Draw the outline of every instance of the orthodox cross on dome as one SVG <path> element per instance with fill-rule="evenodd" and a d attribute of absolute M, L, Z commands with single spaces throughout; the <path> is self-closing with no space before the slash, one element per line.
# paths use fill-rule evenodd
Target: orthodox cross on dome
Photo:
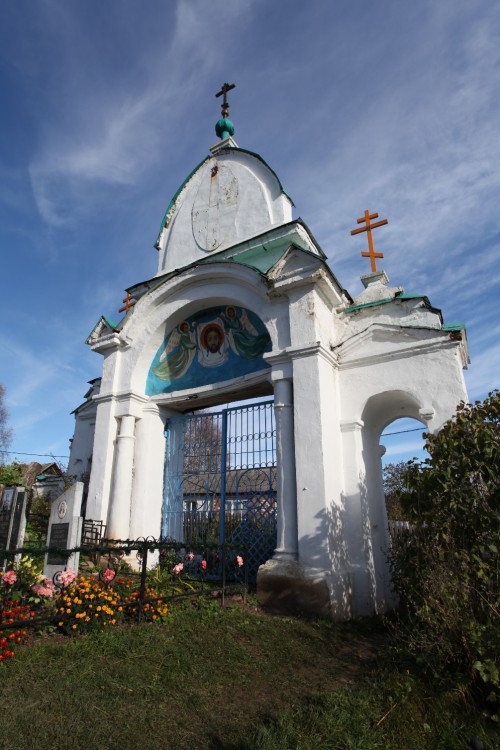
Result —
<path fill-rule="evenodd" d="M 223 95 L 223 102 L 221 106 L 221 114 L 223 118 L 229 117 L 229 105 L 227 99 L 227 93 L 236 87 L 236 84 L 230 84 L 226 82 L 222 86 L 220 91 L 215 94 L 216 98 Z"/>
<path fill-rule="evenodd" d="M 118 312 L 124 312 L 122 311 L 128 312 L 129 308 L 135 305 L 137 301 L 137 300 L 133 299 L 130 293 L 128 292 L 127 291 L 127 295 L 122 301 L 125 303 L 123 307 L 119 308 Z"/>
<path fill-rule="evenodd" d="M 351 236 L 363 232 L 367 232 L 369 251 L 360 253 L 364 257 L 369 257 L 371 262 L 371 268 L 372 272 L 377 272 L 376 263 L 376 259 L 384 257 L 382 253 L 375 253 L 374 248 L 372 234 L 372 229 L 388 224 L 388 220 L 386 219 L 380 221 L 372 224 L 370 220 L 378 218 L 379 214 L 378 213 L 370 214 L 368 210 L 365 210 L 363 218 L 356 219 L 358 224 L 365 223 L 365 226 L 351 231 Z"/>

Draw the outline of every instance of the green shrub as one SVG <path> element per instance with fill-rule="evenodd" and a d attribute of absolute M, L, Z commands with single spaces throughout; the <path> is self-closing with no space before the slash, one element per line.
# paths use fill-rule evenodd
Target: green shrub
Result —
<path fill-rule="evenodd" d="M 431 457 L 422 463 L 410 462 L 405 479 L 406 489 L 401 496 L 402 506 L 412 525 L 409 531 L 398 536 L 393 545 L 391 561 L 394 585 L 400 596 L 403 619 L 400 623 L 398 638 L 423 667 L 437 676 L 449 675 L 460 676 L 469 687 L 476 690 L 493 706 L 493 713 L 498 717 L 500 686 L 498 667 L 500 594 L 498 556 L 499 540 L 500 459 L 499 450 L 500 426 L 500 393 L 494 392 L 483 402 L 460 405 L 454 418 L 436 435 L 427 435 L 426 448 Z"/>

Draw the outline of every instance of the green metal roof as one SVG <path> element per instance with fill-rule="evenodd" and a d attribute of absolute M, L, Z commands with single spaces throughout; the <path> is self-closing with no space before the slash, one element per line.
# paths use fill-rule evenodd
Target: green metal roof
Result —
<path fill-rule="evenodd" d="M 389 298 L 386 298 L 382 300 L 379 300 L 372 302 L 351 306 L 345 309 L 344 312 L 349 313 L 347 312 L 352 312 L 360 309 L 377 306 L 385 304 L 393 301 L 398 297 L 393 297 Z"/>
<path fill-rule="evenodd" d="M 101 322 L 102 321 L 104 321 L 112 330 L 116 330 L 118 326 L 118 324 L 116 324 L 112 321 L 103 315 L 101 315 L 101 316 L 87 337 L 86 342 L 86 344 L 94 332 Z"/>
<path fill-rule="evenodd" d="M 423 300 L 425 305 L 432 311 L 440 315 L 441 315 L 441 310 L 432 306 L 427 296 L 415 294 L 411 294 L 400 292 L 393 297 L 366 303 L 349 307 L 343 312 L 350 312 L 365 308 L 386 304 L 398 300 L 406 300 L 419 299 Z"/>
<path fill-rule="evenodd" d="M 421 299 L 429 310 L 439 315 L 442 322 L 443 320 L 441 310 L 432 306 L 427 296 L 404 293 L 399 293 L 394 297 L 349 307 L 344 310 L 345 313 L 353 312 L 362 309 L 382 305 L 399 300 L 404 300 Z M 449 332 L 465 330 L 466 326 L 464 323 L 446 324 L 443 323 L 441 330 L 445 332 Z"/>
<path fill-rule="evenodd" d="M 249 266 L 262 273 L 267 273 L 271 267 L 277 263 L 290 246 L 290 242 L 274 243 L 269 248 L 264 245 L 260 247 L 241 252 L 237 256 L 231 255 L 214 258 L 214 257 L 203 259 L 198 263 L 202 264 L 233 261 Z"/>

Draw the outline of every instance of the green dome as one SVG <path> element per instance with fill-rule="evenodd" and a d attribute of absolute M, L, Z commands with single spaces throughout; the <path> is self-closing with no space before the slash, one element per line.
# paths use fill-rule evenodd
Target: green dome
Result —
<path fill-rule="evenodd" d="M 228 137 L 233 135 L 235 131 L 235 127 L 233 123 L 229 118 L 223 117 L 216 123 L 215 130 L 216 133 L 219 138 L 224 139 Z"/>

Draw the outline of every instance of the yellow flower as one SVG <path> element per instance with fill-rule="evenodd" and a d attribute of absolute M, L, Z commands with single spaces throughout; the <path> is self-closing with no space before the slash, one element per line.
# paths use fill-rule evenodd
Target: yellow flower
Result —
<path fill-rule="evenodd" d="M 76 629 L 77 628 L 77 624 L 73 624 L 72 627 L 72 629 Z"/>

